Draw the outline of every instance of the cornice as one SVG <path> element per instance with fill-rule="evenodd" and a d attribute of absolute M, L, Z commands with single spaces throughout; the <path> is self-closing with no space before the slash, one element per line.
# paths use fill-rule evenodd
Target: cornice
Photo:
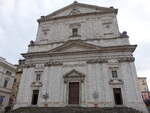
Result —
<path fill-rule="evenodd" d="M 123 85 L 124 83 L 124 81 L 120 79 L 112 79 L 109 81 L 109 85 Z"/>
<path fill-rule="evenodd" d="M 111 57 L 109 58 L 96 59 L 92 59 L 85 61 L 89 64 L 100 63 L 108 63 L 108 60 L 113 59 L 117 59 L 120 63 L 123 62 L 134 62 L 135 58 L 133 57 L 121 57 L 115 58 Z"/>
<path fill-rule="evenodd" d="M 0 65 L 4 66 L 6 68 L 11 70 L 15 72 L 17 68 L 17 67 L 10 63 L 6 61 L 0 61 Z"/>
<path fill-rule="evenodd" d="M 87 60 L 88 65 L 89 64 L 98 63 L 107 63 L 107 60 L 105 59 L 89 59 L 91 60 Z"/>
<path fill-rule="evenodd" d="M 34 64 L 28 63 L 30 64 L 25 64 L 24 63 L 23 68 L 28 68 L 35 67 L 35 64 Z"/>
<path fill-rule="evenodd" d="M 47 62 L 43 65 L 46 66 L 58 66 L 63 65 L 63 63 L 58 61 L 54 61 L 56 62 Z"/>
<path fill-rule="evenodd" d="M 57 17 L 47 18 L 49 17 L 44 16 L 36 21 L 40 22 L 38 23 L 43 22 L 51 21 L 56 20 L 62 19 L 66 18 L 64 19 L 70 18 L 74 18 L 82 16 L 96 15 L 102 15 L 112 13 L 117 14 L 118 10 L 119 9 L 116 9 L 112 10 L 107 10 L 102 12 L 98 12 L 86 13 L 82 13 L 74 15 L 70 15 Z"/>
<path fill-rule="evenodd" d="M 135 49 L 137 46 L 138 45 L 124 45 L 122 46 L 115 46 L 103 47 L 91 50 L 80 51 L 70 52 L 60 52 L 62 51 L 58 52 L 52 52 L 48 51 L 40 52 L 36 52 L 26 53 L 22 54 L 23 57 L 28 58 L 33 58 L 48 57 L 62 56 L 69 55 L 78 55 L 89 54 L 93 54 L 106 53 L 121 52 L 129 52 L 133 53 Z"/>
<path fill-rule="evenodd" d="M 118 60 L 120 62 L 134 62 L 135 60 L 135 58 L 133 57 L 123 57 Z"/>
<path fill-rule="evenodd" d="M 86 8 L 93 9 L 97 11 L 99 10 L 100 11 L 105 11 L 103 10 L 107 11 L 110 10 L 108 11 L 112 10 L 110 11 L 115 10 L 117 10 L 112 7 L 107 8 L 109 7 L 103 7 L 95 5 L 86 4 L 82 3 L 79 3 L 76 1 L 71 4 L 62 8 L 57 10 L 50 14 L 44 17 L 50 17 L 48 18 L 55 16 L 60 13 L 61 13 L 66 10 L 70 8 L 73 8 L 71 9 L 75 8 L 79 7 L 77 8 L 81 7 L 84 8 L 82 7 Z"/>
<path fill-rule="evenodd" d="M 119 37 L 105 38 L 93 38 L 83 39 L 80 40 L 84 41 L 95 41 L 104 40 L 108 40 L 121 39 L 130 38 L 128 37 L 123 37 L 119 36 Z M 62 44 L 66 42 L 64 41 L 53 41 L 55 42 L 51 42 L 40 44 L 35 42 L 34 45 L 29 45 L 29 47 L 35 46 L 48 45 L 58 44 Z"/>
<path fill-rule="evenodd" d="M 123 56 L 119 57 L 118 55 L 118 57 L 114 56 L 110 56 L 108 57 L 107 55 L 106 57 L 98 58 L 94 59 L 96 58 L 87 59 L 83 59 L 83 61 L 84 61 L 88 64 L 93 64 L 100 63 L 98 64 L 103 63 L 110 63 L 108 61 L 112 59 L 114 59 L 120 63 L 125 62 L 134 62 L 135 58 L 132 56 Z M 44 67 L 55 66 L 64 66 L 63 63 L 63 62 L 67 62 L 65 61 L 61 60 L 63 61 L 56 61 L 58 60 L 54 61 L 42 62 L 40 63 L 44 64 Z M 35 69 L 36 62 L 32 63 L 30 63 L 23 66 L 23 68 L 30 68 L 34 67 Z"/>

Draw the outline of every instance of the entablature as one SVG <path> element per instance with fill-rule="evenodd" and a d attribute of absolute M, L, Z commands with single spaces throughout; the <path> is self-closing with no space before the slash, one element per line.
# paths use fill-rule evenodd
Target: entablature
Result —
<path fill-rule="evenodd" d="M 137 45 L 124 45 L 120 46 L 116 46 L 102 47 L 95 46 L 95 48 L 90 47 L 89 51 L 88 48 L 84 50 L 82 49 L 83 50 L 79 50 L 79 47 L 78 50 L 71 51 L 71 47 L 70 46 L 70 51 L 61 51 L 62 48 L 61 47 L 56 47 L 59 48 L 55 50 L 57 51 L 52 51 L 56 49 L 55 48 L 51 51 L 50 49 L 50 51 L 36 52 L 26 53 L 22 54 L 24 58 L 25 57 L 27 59 L 35 58 L 50 57 L 65 56 L 83 55 L 94 54 L 102 54 L 109 53 L 128 52 L 132 54 L 134 51 Z M 64 46 L 62 45 L 61 45 L 62 47 Z M 75 46 L 77 47 L 79 46 Z M 67 48 L 69 48 L 68 46 Z M 59 49 L 60 48 L 60 51 Z"/>
<path fill-rule="evenodd" d="M 104 57 L 94 58 L 87 59 L 89 58 L 83 58 L 81 61 L 81 59 L 79 60 L 80 62 L 83 61 L 86 63 L 82 66 L 85 66 L 85 64 L 89 64 L 102 63 L 108 63 L 108 64 L 111 69 L 112 65 L 114 68 L 116 65 L 114 67 L 114 64 L 110 64 L 110 63 L 109 61 L 113 59 L 115 59 L 118 63 L 127 62 L 134 62 L 135 58 L 132 56 L 119 56 L 121 57 L 115 56 L 109 56 Z M 73 59 L 71 60 L 60 60 L 46 61 L 40 62 L 41 64 L 43 64 L 43 70 L 44 68 L 44 67 L 53 66 L 66 66 L 65 63 L 66 62 L 70 62 L 75 61 L 73 62 L 78 62 L 78 60 Z M 29 62 L 26 64 L 22 66 L 25 68 L 32 68 L 32 67 L 36 69 L 36 67 L 37 63 L 39 63 L 39 62 L 33 62 Z M 79 66 L 78 64 L 77 66 Z"/>

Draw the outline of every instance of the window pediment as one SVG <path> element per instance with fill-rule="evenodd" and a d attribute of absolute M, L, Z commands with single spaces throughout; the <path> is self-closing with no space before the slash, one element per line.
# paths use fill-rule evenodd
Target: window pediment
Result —
<path fill-rule="evenodd" d="M 124 81 L 123 83 L 123 80 L 119 79 L 111 79 L 109 82 L 110 85 L 123 85 Z"/>
<path fill-rule="evenodd" d="M 74 69 L 73 70 L 67 73 L 63 76 L 64 80 L 65 83 L 71 81 L 78 81 L 83 82 L 85 77 L 85 75 L 83 73 L 79 72 Z"/>

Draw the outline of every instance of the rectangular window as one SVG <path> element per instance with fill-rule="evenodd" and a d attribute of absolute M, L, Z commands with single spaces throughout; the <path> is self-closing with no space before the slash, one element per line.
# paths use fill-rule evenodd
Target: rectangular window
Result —
<path fill-rule="evenodd" d="M 40 81 L 41 77 L 41 74 L 39 73 L 37 74 L 36 75 L 36 81 Z"/>
<path fill-rule="evenodd" d="M 78 32 L 78 29 L 77 28 L 73 28 L 72 30 L 72 34 L 73 36 L 77 36 Z"/>
<path fill-rule="evenodd" d="M 16 77 L 14 80 L 14 83 L 18 82 L 17 81 Z"/>
<path fill-rule="evenodd" d="M 142 85 L 145 85 L 146 84 L 144 80 L 142 81 Z"/>
<path fill-rule="evenodd" d="M 2 105 L 4 100 L 5 96 L 0 96 L 0 105 Z"/>
<path fill-rule="evenodd" d="M 112 71 L 112 78 L 117 78 L 118 77 L 117 72 L 118 71 Z"/>
<path fill-rule="evenodd" d="M 6 88 L 7 88 L 8 82 L 8 81 L 9 80 L 5 79 L 3 87 Z"/>

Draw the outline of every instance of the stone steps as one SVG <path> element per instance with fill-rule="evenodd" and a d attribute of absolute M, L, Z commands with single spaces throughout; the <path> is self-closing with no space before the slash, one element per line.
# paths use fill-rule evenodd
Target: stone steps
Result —
<path fill-rule="evenodd" d="M 111 108 L 113 107 L 101 108 L 89 108 L 85 107 L 87 108 L 83 107 L 26 107 L 22 108 L 19 108 L 15 110 L 7 112 L 10 113 L 143 113 L 141 112 L 131 108 L 121 107 L 115 107 Z"/>

